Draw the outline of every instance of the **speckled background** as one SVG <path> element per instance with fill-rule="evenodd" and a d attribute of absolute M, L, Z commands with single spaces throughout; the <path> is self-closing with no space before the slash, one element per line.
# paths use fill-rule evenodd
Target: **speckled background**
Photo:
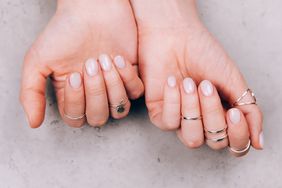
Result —
<path fill-rule="evenodd" d="M 281 171 L 282 167 L 282 125 L 282 94 L 282 36 L 282 0 L 199 0 L 198 3 L 202 18 L 212 33 L 219 39 L 230 54 L 237 62 L 249 83 L 256 93 L 265 115 L 265 150 L 261 152 L 251 151 L 247 157 L 239 159 L 230 156 L 227 151 L 215 152 L 206 147 L 193 151 L 185 148 L 178 140 L 174 133 L 165 133 L 152 126 L 148 119 L 145 107 L 142 100 L 137 102 L 128 118 L 120 121 L 110 121 L 107 126 L 100 130 L 88 127 L 80 129 L 72 129 L 64 125 L 58 114 L 52 92 L 49 87 L 47 115 L 44 124 L 40 129 L 34 130 L 28 128 L 23 112 L 18 101 L 21 64 L 26 50 L 48 21 L 55 10 L 55 0 L 0 0 L 0 171 L 0 188 L 54 188 L 131 187 L 201 187 L 282 187 Z"/>

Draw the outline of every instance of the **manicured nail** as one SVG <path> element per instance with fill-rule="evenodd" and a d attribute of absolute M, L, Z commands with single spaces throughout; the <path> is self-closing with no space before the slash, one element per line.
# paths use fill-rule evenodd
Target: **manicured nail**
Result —
<path fill-rule="evenodd" d="M 81 77 L 80 73 L 72 73 L 70 76 L 69 81 L 70 79 L 70 84 L 72 88 L 77 89 L 81 86 L 81 81 L 82 83 L 81 78 Z"/>
<path fill-rule="evenodd" d="M 207 96 L 207 97 L 212 95 L 213 93 L 213 86 L 211 82 L 207 80 L 204 80 L 201 84 L 200 86 L 202 91 L 205 96 Z"/>
<path fill-rule="evenodd" d="M 110 71 L 112 66 L 110 57 L 108 55 L 104 54 L 103 54 L 99 56 L 99 61 L 103 70 L 106 71 Z"/>
<path fill-rule="evenodd" d="M 89 76 L 95 76 L 98 72 L 98 68 L 97 61 L 94 59 L 88 59 L 85 64 L 86 68 L 86 71 Z"/>
<path fill-rule="evenodd" d="M 262 131 L 259 136 L 259 141 L 261 148 L 264 148 L 264 136 Z"/>
<path fill-rule="evenodd" d="M 241 119 L 241 115 L 239 110 L 235 108 L 234 108 L 230 110 L 229 115 L 230 121 L 233 122 L 231 123 L 235 125 L 239 123 Z"/>
<path fill-rule="evenodd" d="M 117 56 L 114 58 L 114 62 L 117 67 L 121 69 L 125 68 L 125 64 L 126 66 L 124 58 L 121 56 Z"/>
<path fill-rule="evenodd" d="M 193 93 L 195 90 L 195 85 L 194 81 L 190 78 L 185 78 L 183 81 L 183 86 L 186 93 L 189 94 Z"/>
<path fill-rule="evenodd" d="M 173 76 L 169 76 L 167 82 L 169 87 L 175 87 L 176 85 L 176 78 Z"/>

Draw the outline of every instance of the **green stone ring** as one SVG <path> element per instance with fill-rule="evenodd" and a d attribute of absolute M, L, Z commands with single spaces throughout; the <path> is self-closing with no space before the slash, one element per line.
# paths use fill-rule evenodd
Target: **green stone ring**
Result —
<path fill-rule="evenodd" d="M 124 111 L 125 113 L 125 107 L 128 102 L 128 99 L 124 100 L 126 99 L 122 100 L 118 105 L 110 105 L 110 107 L 115 109 L 117 113 L 122 114 Z"/>

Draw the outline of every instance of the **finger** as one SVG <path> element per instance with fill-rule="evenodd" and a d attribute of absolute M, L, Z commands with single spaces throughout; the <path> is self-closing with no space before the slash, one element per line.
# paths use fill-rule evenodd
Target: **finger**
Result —
<path fill-rule="evenodd" d="M 64 115 L 63 120 L 64 118 L 65 123 L 72 127 L 80 127 L 84 124 L 85 120 L 85 100 L 83 84 L 82 78 L 80 73 L 76 72 L 70 75 L 67 80 L 65 85 L 64 98 Z"/>
<path fill-rule="evenodd" d="M 119 119 L 125 117 L 129 113 L 130 107 L 130 102 L 128 99 L 126 91 L 122 81 L 117 71 L 113 65 L 112 66 L 112 61 L 110 57 L 106 54 L 102 54 L 99 58 L 99 63 L 100 63 L 103 70 L 103 74 L 107 90 L 108 98 L 110 105 L 111 116 L 116 119 Z"/>
<path fill-rule="evenodd" d="M 183 139 L 186 143 L 187 146 L 191 148 L 197 148 L 201 146 L 204 142 L 203 126 L 201 118 L 201 113 L 198 95 L 197 88 L 194 82 L 191 78 L 185 78 L 183 81 L 183 85 L 181 88 L 181 107 L 182 117 L 183 115 L 181 122 L 181 130 Z M 193 118 L 197 118 L 194 121 Z"/>
<path fill-rule="evenodd" d="M 212 71 L 206 75 L 206 79 L 210 79 L 228 100 L 232 104 L 245 92 L 248 86 L 243 76 L 238 69 L 228 57 L 224 71 L 224 73 L 220 76 L 214 76 L 215 73 Z M 262 113 L 260 109 L 257 105 L 248 105 L 244 106 L 237 107 L 242 111 L 246 118 L 250 131 L 251 136 L 252 146 L 257 149 L 263 149 L 263 133 L 262 129 L 263 118 Z"/>
<path fill-rule="evenodd" d="M 86 110 L 87 122 L 92 126 L 103 126 L 107 121 L 109 117 L 109 111 L 107 95 L 106 88 L 102 72 L 99 65 L 95 59 L 90 59 L 85 62 L 84 80 L 84 85 L 86 100 Z"/>
<path fill-rule="evenodd" d="M 174 130 L 179 128 L 180 126 L 180 94 L 179 89 L 176 78 L 173 76 L 169 76 L 171 77 L 168 77 L 167 83 L 164 88 L 164 99 L 162 117 L 162 129 L 165 130 Z"/>
<path fill-rule="evenodd" d="M 207 142 L 208 146 L 212 147 L 211 148 L 216 150 L 224 148 L 228 145 L 228 141 L 226 133 L 226 129 L 227 125 L 226 124 L 224 110 L 222 106 L 221 101 L 218 94 L 216 89 L 212 84 L 210 81 L 205 80 L 200 83 L 199 92 L 201 108 L 203 117 L 203 121 L 206 134 Z"/>
<path fill-rule="evenodd" d="M 38 128 L 42 123 L 44 119 L 46 102 L 45 99 L 45 95 L 46 81 L 47 77 L 51 74 L 51 71 L 46 68 L 39 60 L 36 50 L 32 49 L 27 53 L 25 59 L 23 68 L 22 79 L 20 97 L 20 99 L 30 125 L 30 127 L 34 128 Z"/>
<path fill-rule="evenodd" d="M 248 149 L 249 137 L 250 136 L 247 122 L 243 114 L 239 109 L 235 108 L 228 110 L 227 114 L 228 132 L 230 149 L 231 147 L 230 151 L 234 156 L 239 157 L 246 155 L 248 153 Z M 242 152 L 235 152 L 232 150 L 239 151 L 244 151 Z"/>
<path fill-rule="evenodd" d="M 130 62 L 123 60 L 125 59 L 121 56 L 117 56 L 114 58 L 114 62 L 117 70 L 123 82 L 127 92 L 127 96 L 128 95 L 130 99 L 136 99 L 143 95 L 144 91 L 144 86 L 136 71 L 135 72 L 134 68 Z"/>

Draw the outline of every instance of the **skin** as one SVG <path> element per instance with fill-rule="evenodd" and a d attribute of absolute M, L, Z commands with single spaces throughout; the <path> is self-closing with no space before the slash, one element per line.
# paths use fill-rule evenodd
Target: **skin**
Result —
<path fill-rule="evenodd" d="M 260 136 L 262 132 L 262 115 L 257 105 L 242 106 L 237 109 L 231 109 L 226 112 L 221 103 L 219 93 L 232 104 L 248 87 L 243 77 L 234 63 L 219 44 L 202 24 L 198 17 L 195 2 L 191 0 L 170 0 L 166 1 L 132 0 L 131 2 L 138 28 L 138 37 L 134 17 L 129 2 L 125 0 L 117 1 L 110 0 L 106 2 L 100 0 L 94 1 L 87 0 L 81 1 L 76 0 L 64 1 L 60 0 L 56 13 L 46 28 L 33 45 L 26 56 L 23 71 L 21 95 L 21 100 L 32 128 L 40 127 L 44 118 L 45 104 L 45 92 L 46 78 L 51 75 L 57 96 L 59 110 L 66 123 L 74 127 L 79 127 L 84 124 L 85 118 L 75 121 L 65 118 L 64 113 L 76 117 L 86 112 L 87 120 L 93 126 L 102 126 L 106 121 L 110 111 L 113 118 L 121 118 L 126 116 L 130 107 L 130 103 L 126 103 L 126 112 L 122 115 L 114 114 L 107 104 L 116 104 L 127 95 L 128 98 L 138 98 L 143 92 L 143 86 L 132 65 L 136 65 L 137 59 L 137 36 L 139 47 L 139 68 L 146 90 L 146 102 L 152 122 L 163 130 L 176 130 L 181 141 L 190 148 L 197 148 L 205 142 L 204 138 L 215 138 L 219 136 L 207 133 L 203 134 L 205 129 L 215 130 L 223 128 L 228 124 L 228 131 L 223 134 L 228 134 L 229 139 L 225 139 L 218 144 L 206 139 L 207 144 L 215 150 L 223 148 L 229 144 L 232 148 L 241 149 L 246 147 L 250 134 L 253 147 L 262 149 L 262 140 Z M 97 74 L 91 76 L 87 73 L 86 62 L 92 57 L 97 64 Z M 184 79 L 189 77 L 194 83 L 194 90 L 190 93 L 186 93 L 184 85 Z M 116 65 L 114 60 L 117 55 L 122 55 L 126 63 L 126 68 L 121 69 Z M 203 117 L 203 121 L 184 121 L 180 116 L 199 116 L 201 113 Z M 104 70 L 101 54 L 106 55 L 111 66 L 110 70 Z M 208 81 L 213 92 L 207 97 L 203 89 Z M 239 119 L 236 123 L 232 123 L 232 110 L 237 110 L 237 120 L 239 112 Z M 75 78 L 76 87 L 72 87 L 72 78 Z M 242 100 L 248 101 L 253 98 L 248 96 Z"/>
<path fill-rule="evenodd" d="M 141 76 L 145 86 L 145 92 L 146 102 L 151 120 L 155 125 L 164 130 L 178 130 L 180 138 L 184 143 L 189 146 L 183 137 L 183 129 L 179 129 L 181 125 L 181 108 L 184 103 L 181 99 L 180 90 L 183 78 L 191 77 L 198 86 L 203 80 L 210 80 L 214 85 L 214 95 L 205 100 L 200 89 L 198 91 L 199 98 L 198 102 L 203 110 L 204 105 L 210 106 L 210 110 L 202 111 L 204 127 L 206 124 L 212 124 L 210 128 L 218 126 L 214 121 L 219 121 L 222 125 L 228 122 L 227 117 L 219 99 L 216 89 L 232 105 L 244 92 L 248 86 L 242 75 L 232 60 L 221 46 L 203 25 L 198 16 L 195 1 L 193 0 L 169 0 L 165 1 L 157 0 L 153 1 L 149 0 L 131 0 L 138 27 L 139 49 L 139 68 Z M 241 119 L 246 119 L 248 129 L 243 128 L 239 131 L 241 135 L 251 135 L 252 146 L 257 149 L 262 149 L 263 145 L 262 128 L 262 113 L 257 105 L 247 105 L 238 107 L 242 113 Z M 169 76 L 176 77 L 177 87 L 169 88 L 167 82 Z M 215 145 L 207 144 L 214 149 L 219 149 L 227 146 L 228 142 L 223 144 L 219 143 Z M 195 144 L 190 144 L 192 148 L 200 146 L 203 143 L 202 136 L 199 136 L 200 140 Z M 239 147 L 243 148 L 247 145 L 244 138 Z M 252 99 L 249 95 L 242 100 L 248 101 Z M 232 128 L 228 134 L 233 134 Z M 209 116 L 211 112 L 215 116 Z M 205 117 L 209 117 L 209 123 Z M 215 119 L 220 116 L 220 120 Z"/>
<path fill-rule="evenodd" d="M 113 95 L 105 96 L 107 86 L 107 82 L 113 81 L 124 95 L 123 98 L 126 98 L 126 91 L 128 84 L 123 84 L 122 79 L 126 77 L 130 79 L 136 78 L 137 74 L 132 65 L 136 65 L 137 61 L 137 29 L 130 3 L 126 0 L 122 0 L 118 1 L 110 0 L 106 2 L 101 0 L 58 0 L 57 9 L 55 14 L 47 26 L 34 43 L 26 55 L 23 70 L 20 98 L 31 127 L 36 128 L 40 126 L 44 120 L 45 108 L 45 89 L 47 76 L 51 76 L 52 81 L 55 88 L 59 110 L 66 123 L 75 127 L 79 127 L 84 123 L 85 118 L 75 121 L 69 119 L 64 117 L 65 112 L 74 117 L 78 117 L 85 113 L 84 109 L 86 105 L 84 94 L 89 96 L 91 91 L 93 95 L 100 95 L 101 102 L 107 104 L 102 107 L 103 113 L 100 119 L 91 120 L 93 126 L 104 124 L 109 116 L 108 102 L 115 104 L 119 102 L 111 100 Z M 120 76 L 115 68 L 112 68 L 110 72 L 105 76 L 99 65 L 99 73 L 96 79 L 99 87 L 93 91 L 91 84 L 87 85 L 89 78 L 86 76 L 84 80 L 82 75 L 86 75 L 85 70 L 85 62 L 90 58 L 98 59 L 102 53 L 114 57 L 118 55 L 123 56 L 127 63 L 127 71 Z M 130 98 L 138 98 L 143 92 L 143 86 L 140 80 L 136 79 L 140 87 L 137 89 L 127 90 Z M 74 89 L 70 85 L 70 78 L 72 73 L 78 73 L 81 75 L 75 77 L 76 81 L 80 78 L 80 83 L 79 87 Z M 130 102 L 128 102 L 126 112 L 121 116 L 114 115 L 117 119 L 126 116 L 129 110 Z M 110 56 L 110 64 L 113 64 L 112 59 Z M 93 101 L 87 103 L 93 106 Z M 84 84 L 88 87 L 84 90 Z M 107 97 L 109 97 L 110 101 L 106 101 Z M 107 78 L 106 82 L 104 76 Z"/>

